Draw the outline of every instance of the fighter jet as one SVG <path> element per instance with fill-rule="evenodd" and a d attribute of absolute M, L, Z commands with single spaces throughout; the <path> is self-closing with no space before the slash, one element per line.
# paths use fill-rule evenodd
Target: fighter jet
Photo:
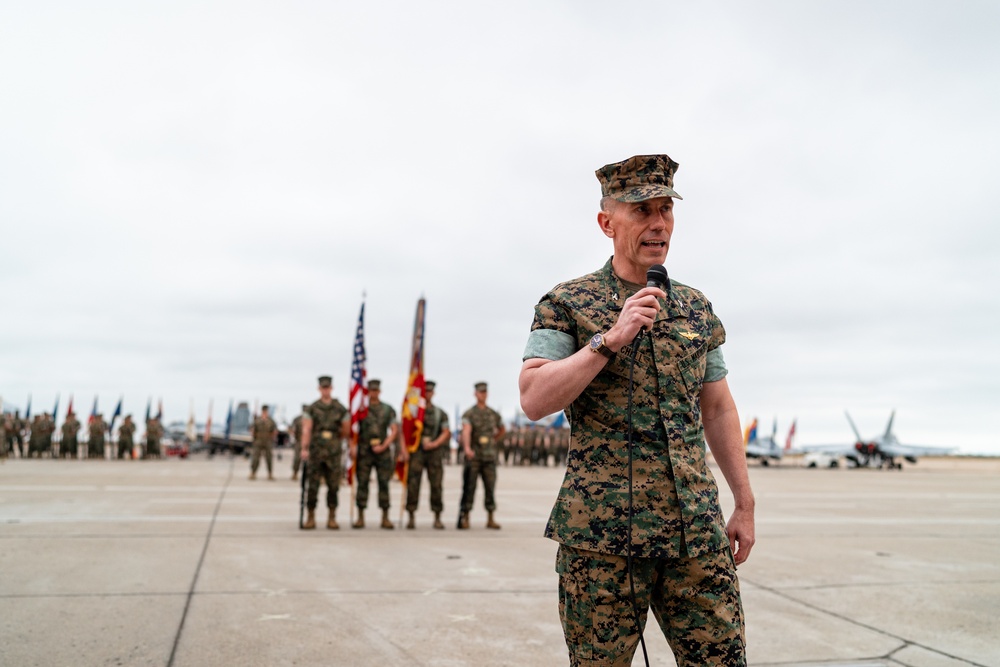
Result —
<path fill-rule="evenodd" d="M 774 421 L 771 435 L 762 438 L 757 435 L 757 419 L 755 418 L 750 427 L 746 430 L 744 436 L 745 452 L 748 460 L 754 459 L 758 460 L 762 466 L 768 466 L 771 460 L 780 462 L 785 451 L 790 450 L 795 431 L 795 421 L 791 426 L 783 449 L 776 441 L 777 427 L 777 420 Z"/>
<path fill-rule="evenodd" d="M 873 468 L 902 469 L 902 463 L 895 459 L 901 458 L 912 464 L 917 464 L 917 456 L 928 456 L 945 455 L 955 451 L 955 447 L 940 447 L 917 445 L 903 445 L 892 431 L 895 411 L 892 411 L 884 434 L 867 441 L 862 437 L 846 409 L 845 414 L 856 439 L 854 445 L 813 445 L 803 446 L 799 451 L 805 453 L 819 453 L 834 457 L 844 457 L 852 467 L 866 467 Z"/>

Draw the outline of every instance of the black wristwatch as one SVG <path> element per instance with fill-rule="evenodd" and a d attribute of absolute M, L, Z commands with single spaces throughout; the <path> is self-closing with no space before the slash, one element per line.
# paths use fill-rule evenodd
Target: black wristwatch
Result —
<path fill-rule="evenodd" d="M 615 359 L 616 353 L 608 348 L 605 343 L 604 337 L 602 333 L 596 333 L 590 340 L 589 345 L 592 352 L 600 353 L 610 360 Z"/>

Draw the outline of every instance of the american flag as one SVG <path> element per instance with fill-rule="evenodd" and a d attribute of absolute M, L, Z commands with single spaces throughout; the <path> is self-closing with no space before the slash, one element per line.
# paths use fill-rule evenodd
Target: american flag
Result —
<path fill-rule="evenodd" d="M 353 435 L 356 439 L 359 428 L 359 422 L 367 416 L 368 404 L 368 390 L 366 384 L 366 358 L 364 342 L 364 301 L 361 306 L 354 345 L 349 394 L 349 406 L 351 417 L 351 427 Z"/>

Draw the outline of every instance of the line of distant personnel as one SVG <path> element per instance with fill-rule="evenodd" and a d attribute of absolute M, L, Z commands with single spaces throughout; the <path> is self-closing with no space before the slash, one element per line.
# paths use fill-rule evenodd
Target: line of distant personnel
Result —
<path fill-rule="evenodd" d="M 57 432 L 54 418 L 47 412 L 35 415 L 33 419 L 21 418 L 19 412 L 0 414 L 0 456 L 16 455 L 21 458 L 114 458 L 117 444 L 117 459 L 136 458 L 160 458 L 162 454 L 161 444 L 166 434 L 158 416 L 146 419 L 144 435 L 136 440 L 137 425 L 130 415 L 126 415 L 116 430 L 117 439 L 111 440 L 113 425 L 109 425 L 100 413 L 90 416 L 86 425 L 81 424 L 73 411 L 68 412 L 65 420 Z M 81 429 L 85 429 L 86 439 L 80 440 Z"/>
<path fill-rule="evenodd" d="M 146 421 L 144 434 L 136 438 L 137 425 L 128 414 L 112 432 L 100 413 L 83 425 L 72 412 L 58 430 L 50 413 L 37 414 L 30 420 L 20 417 L 19 410 L 0 417 L 0 457 L 14 456 L 20 458 L 43 458 L 140 459 L 161 458 L 165 453 L 183 456 L 204 439 L 200 432 L 192 443 L 183 432 L 166 433 L 159 418 L 153 417 Z M 565 463 L 570 441 L 569 428 L 530 424 L 511 423 L 499 444 L 498 462 L 510 466 L 557 466 Z M 463 464 L 463 450 L 458 444 L 459 430 L 451 446 L 442 452 L 445 464 Z M 288 445 L 295 448 L 294 436 L 290 436 Z"/>

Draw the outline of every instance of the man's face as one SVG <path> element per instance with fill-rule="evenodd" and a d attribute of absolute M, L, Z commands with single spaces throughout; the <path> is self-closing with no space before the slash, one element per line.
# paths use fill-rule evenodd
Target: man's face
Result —
<path fill-rule="evenodd" d="M 380 393 L 380 389 L 369 389 L 369 398 L 370 402 L 379 402 Z"/>
<path fill-rule="evenodd" d="M 434 394 L 434 390 L 432 389 L 425 389 L 425 398 L 428 403 L 432 400 Z"/>
<path fill-rule="evenodd" d="M 487 390 L 475 390 L 475 394 L 477 401 L 485 402 L 487 398 Z"/>
<path fill-rule="evenodd" d="M 330 399 L 332 392 L 332 385 L 328 386 L 320 386 L 319 389 L 322 399 L 326 400 Z"/>
<path fill-rule="evenodd" d="M 674 226 L 673 207 L 673 199 L 669 197 L 659 197 L 635 203 L 613 202 L 607 211 L 602 211 L 599 215 L 599 222 L 605 234 L 613 239 L 616 259 L 624 262 L 631 267 L 640 275 L 644 276 L 649 266 L 665 263 Z"/>

